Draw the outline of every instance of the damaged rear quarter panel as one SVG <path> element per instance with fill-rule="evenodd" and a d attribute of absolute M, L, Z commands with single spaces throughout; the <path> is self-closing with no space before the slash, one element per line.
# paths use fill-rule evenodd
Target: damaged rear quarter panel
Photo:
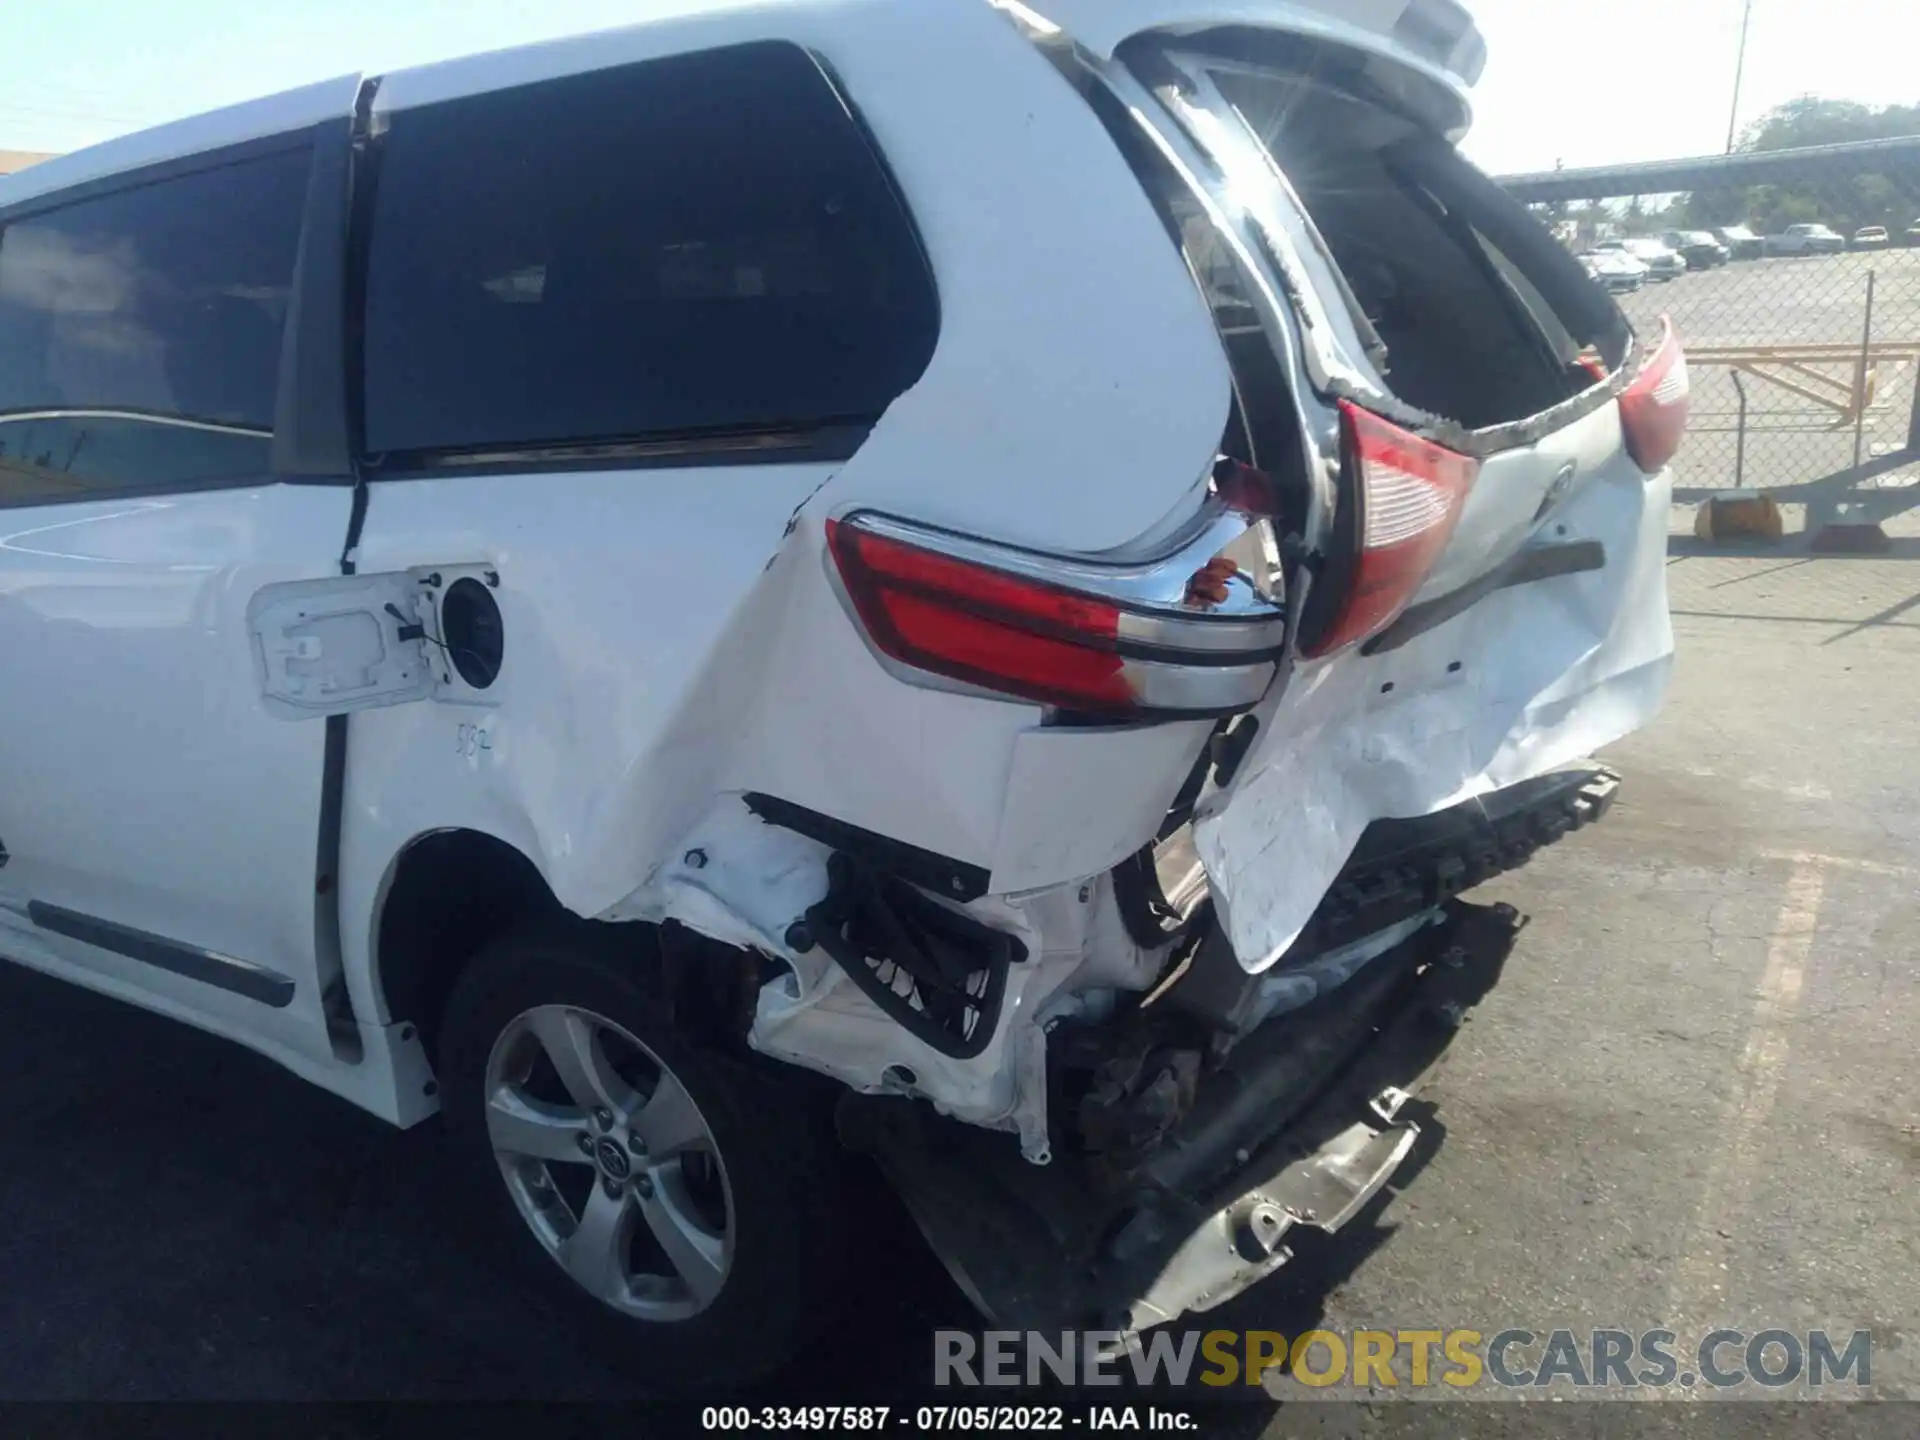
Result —
<path fill-rule="evenodd" d="M 1105 872 L 1133 853 L 1156 832 L 1213 725 L 1201 720 L 1094 731 L 1037 727 L 1023 731 L 1017 739 L 991 865 L 990 889 L 996 893 L 1015 892 Z"/>
<path fill-rule="evenodd" d="M 757 655 L 781 640 L 782 610 L 764 603 L 789 515 L 828 473 L 819 464 L 736 469 L 462 476 L 374 484 L 360 556 L 362 574 L 433 564 L 485 564 L 497 569 L 505 645 L 501 674 L 481 705 L 424 701 L 351 716 L 342 827 L 343 941 L 350 975 L 372 974 L 379 899 L 405 846 L 432 830 L 469 829 L 503 840 L 531 859 L 562 904 L 594 916 L 637 886 L 721 784 L 757 702 Z"/>
<path fill-rule="evenodd" d="M 1605 568 L 1500 590 L 1401 648 L 1372 656 L 1349 651 L 1298 671 L 1283 696 L 1267 702 L 1259 739 L 1231 788 L 1201 797 L 1194 837 L 1235 954 L 1250 972 L 1270 967 L 1298 936 L 1369 822 L 1419 816 L 1550 770 L 1647 724 L 1664 700 L 1673 654 L 1665 575 L 1670 480 L 1620 464 L 1595 477 L 1552 517 L 1552 539 L 1601 541 L 1607 552 Z"/>
<path fill-rule="evenodd" d="M 816 54 L 872 133 L 921 231 L 941 301 L 941 333 L 930 365 L 847 462 L 453 475 L 374 481 L 358 562 L 362 574 L 459 563 L 497 567 L 507 643 L 502 677 L 484 706 L 423 702 L 351 717 L 342 881 L 349 949 L 368 968 L 379 897 L 406 845 L 428 831 L 470 827 L 527 854 L 563 904 L 580 914 L 649 913 L 658 899 L 645 893 L 698 825 L 730 796 L 757 790 L 976 866 L 999 861 L 1034 886 L 1091 874 L 1151 836 L 1095 831 L 1075 818 L 1090 807 L 1117 824 L 1146 826 L 1192 758 L 1187 726 L 1132 745 L 1125 763 L 1061 767 L 1044 836 L 1002 822 L 1020 736 L 1040 721 L 1037 707 L 906 684 L 880 666 L 831 590 L 822 543 L 823 517 L 864 506 L 1039 550 L 1098 554 L 1155 531 L 1199 494 L 1230 404 L 1229 374 L 1203 301 L 1127 166 L 1080 98 L 1006 22 L 975 0 L 932 0 L 918 6 L 853 0 L 837 6 L 698 17 L 406 73 L 381 90 L 383 108 L 400 110 L 462 93 L 754 38 L 790 39 Z"/>

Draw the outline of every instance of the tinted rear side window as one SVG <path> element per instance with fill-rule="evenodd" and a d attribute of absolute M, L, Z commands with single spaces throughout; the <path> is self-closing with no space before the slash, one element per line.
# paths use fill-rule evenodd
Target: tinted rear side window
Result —
<path fill-rule="evenodd" d="M 0 504 L 265 476 L 269 463 L 282 334 L 292 288 L 310 156 L 303 149 L 223 165 L 37 213 L 0 229 Z"/>
<path fill-rule="evenodd" d="M 395 114 L 383 143 L 367 268 L 364 445 L 371 454 L 531 449 L 870 422 L 924 370 L 936 340 L 937 298 L 914 230 L 864 134 L 810 56 L 795 46 L 766 42 L 623 67 Z"/>

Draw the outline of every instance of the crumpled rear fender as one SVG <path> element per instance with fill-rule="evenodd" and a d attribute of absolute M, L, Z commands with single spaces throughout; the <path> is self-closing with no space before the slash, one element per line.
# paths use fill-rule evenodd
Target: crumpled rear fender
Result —
<path fill-rule="evenodd" d="M 1235 954 L 1250 972 L 1270 967 L 1297 938 L 1368 825 L 1376 819 L 1417 817 L 1552 770 L 1647 724 L 1665 700 L 1673 649 L 1665 576 L 1670 477 L 1616 471 L 1574 496 L 1556 521 L 1568 538 L 1600 540 L 1608 557 L 1602 568 L 1496 591 L 1447 622 L 1401 647 L 1370 657 L 1351 652 L 1303 669 L 1262 709 L 1260 735 L 1230 788 L 1203 795 L 1196 810 L 1195 841 Z"/>

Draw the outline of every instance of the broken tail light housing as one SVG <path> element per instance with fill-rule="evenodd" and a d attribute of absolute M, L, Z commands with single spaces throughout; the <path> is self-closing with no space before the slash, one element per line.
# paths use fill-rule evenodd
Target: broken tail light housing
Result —
<path fill-rule="evenodd" d="M 1341 531 L 1351 537 L 1351 552 L 1330 578 L 1339 596 L 1338 608 L 1302 648 L 1310 658 L 1328 655 L 1364 641 L 1385 628 L 1400 614 L 1426 579 L 1452 533 L 1479 469 L 1479 462 L 1405 430 L 1348 400 L 1339 402 L 1344 493 L 1352 515 Z"/>
<path fill-rule="evenodd" d="M 1272 685 L 1285 639 L 1284 610 L 1241 584 L 1225 604 L 1189 595 L 1198 574 L 1218 575 L 1218 550 L 1257 520 L 1222 507 L 1189 543 L 1151 564 L 1107 566 L 1011 549 L 864 511 L 826 523 L 828 549 L 842 590 L 871 646 L 896 665 L 992 694 L 1106 718 L 1166 718 L 1231 714 L 1254 706 Z"/>
<path fill-rule="evenodd" d="M 1679 451 L 1688 422 L 1690 403 L 1690 380 L 1684 352 L 1669 318 L 1662 317 L 1662 339 L 1631 384 L 1621 394 L 1619 403 L 1625 446 L 1636 465 L 1650 474 L 1664 468 Z"/>

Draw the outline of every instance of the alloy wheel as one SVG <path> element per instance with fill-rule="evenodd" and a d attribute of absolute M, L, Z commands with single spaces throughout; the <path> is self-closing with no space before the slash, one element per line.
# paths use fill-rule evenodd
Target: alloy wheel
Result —
<path fill-rule="evenodd" d="M 579 1006 L 543 1005 L 523 1012 L 506 1026 L 491 1049 L 486 1072 L 486 1120 L 495 1158 L 513 1201 L 538 1241 L 578 1285 L 617 1311 L 648 1321 L 683 1321 L 712 1304 L 725 1282 L 733 1255 L 733 1203 L 726 1172 L 712 1129 L 688 1090 L 656 1053 L 617 1023 Z"/>

